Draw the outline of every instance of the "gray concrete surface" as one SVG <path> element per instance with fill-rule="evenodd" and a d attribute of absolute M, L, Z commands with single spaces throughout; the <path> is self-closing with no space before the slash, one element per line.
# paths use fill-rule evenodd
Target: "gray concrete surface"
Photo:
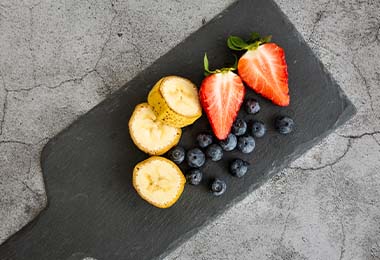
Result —
<path fill-rule="evenodd" d="M 380 25 L 380 0 L 359 1 L 355 0 L 276 0 L 339 83 L 358 109 L 357 116 L 262 187 L 220 217 L 171 254 L 165 259 L 340 259 L 380 259 Z M 46 141 L 87 111 L 202 25 L 202 20 L 208 21 L 234 0 L 190 1 L 131 1 L 99 0 L 95 1 L 57 0 L 0 0 L 0 243 L 35 217 L 47 203 L 39 163 L 39 154 Z"/>

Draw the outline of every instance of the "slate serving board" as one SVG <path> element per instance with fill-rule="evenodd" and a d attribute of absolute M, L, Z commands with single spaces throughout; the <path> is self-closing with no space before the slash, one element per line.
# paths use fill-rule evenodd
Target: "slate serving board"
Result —
<path fill-rule="evenodd" d="M 354 108 L 299 34 L 272 0 L 243 0 L 234 4 L 157 61 L 115 93 L 54 138 L 46 146 L 42 155 L 43 172 L 49 201 L 48 207 L 40 214 L 38 218 L 0 246 L 0 259 L 80 259 L 89 256 L 102 260 L 123 259 L 149 259 L 161 257 L 177 246 L 204 225 L 267 180 L 274 174 L 354 114 Z M 156 81 L 163 76 L 173 74 L 185 76 L 199 85 L 203 77 L 203 55 L 207 51 L 212 69 L 234 61 L 225 43 L 226 38 L 232 34 L 247 37 L 254 30 L 264 35 L 270 33 L 275 41 L 285 49 L 289 70 L 291 105 L 286 108 L 279 108 L 248 90 L 248 95 L 259 98 L 262 110 L 255 118 L 262 120 L 269 126 L 269 132 L 264 138 L 257 140 L 254 154 L 243 156 L 236 152 L 227 153 L 223 162 L 216 163 L 208 162 L 204 169 L 207 178 L 201 187 L 187 185 L 181 198 L 172 208 L 164 210 L 155 208 L 138 197 L 131 184 L 131 175 L 134 165 L 148 157 L 134 146 L 128 132 L 128 121 L 135 105 L 146 100 L 147 93 Z M 296 123 L 296 130 L 291 136 L 278 135 L 271 126 L 274 116 L 284 114 L 292 116 Z M 235 157 L 241 157 L 251 162 L 250 172 L 242 179 L 233 178 L 227 173 L 228 160 Z M 196 134 L 210 128 L 204 116 L 193 125 L 184 129 L 181 143 L 188 148 L 193 146 Z M 222 197 L 214 197 L 208 192 L 207 185 L 210 180 L 217 176 L 227 181 L 228 191 Z M 242 113 L 241 117 L 252 118 Z"/>

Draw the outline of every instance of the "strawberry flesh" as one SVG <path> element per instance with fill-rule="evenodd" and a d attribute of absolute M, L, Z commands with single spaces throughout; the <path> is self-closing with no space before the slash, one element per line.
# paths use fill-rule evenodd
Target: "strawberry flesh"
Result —
<path fill-rule="evenodd" d="M 220 140 L 226 139 L 231 130 L 231 126 L 236 118 L 243 101 L 245 93 L 245 88 L 239 76 L 231 71 L 224 71 L 208 75 L 203 81 L 200 88 L 200 93 L 199 93 L 201 104 L 208 118 L 214 133 L 216 137 Z"/>
<path fill-rule="evenodd" d="M 280 106 L 288 106 L 290 101 L 288 85 L 288 78 L 287 65 L 285 59 L 285 54 L 283 49 L 274 43 L 265 43 L 255 49 L 249 50 L 239 59 L 238 66 L 238 73 L 242 80 L 251 88 L 256 92 L 269 99 L 274 103 Z"/>

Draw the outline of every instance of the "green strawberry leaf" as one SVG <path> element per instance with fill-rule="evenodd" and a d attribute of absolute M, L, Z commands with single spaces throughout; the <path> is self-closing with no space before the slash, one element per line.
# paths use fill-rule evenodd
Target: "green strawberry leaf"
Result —
<path fill-rule="evenodd" d="M 271 42 L 272 35 L 267 35 L 269 36 L 266 36 L 260 39 L 261 42 L 263 43 L 267 43 Z"/>
<path fill-rule="evenodd" d="M 244 40 L 239 37 L 235 36 L 229 36 L 227 40 L 227 44 L 230 49 L 239 51 L 240 50 L 245 50 L 248 45 Z"/>
<path fill-rule="evenodd" d="M 228 48 L 230 48 L 232 50 L 238 51 L 242 49 L 235 47 L 235 46 L 232 42 L 230 38 L 227 39 L 227 44 Z"/>
<path fill-rule="evenodd" d="M 205 52 L 204 59 L 204 71 L 205 69 L 204 75 L 207 76 L 213 73 L 209 70 L 209 62 L 207 56 L 207 55 Z"/>
<path fill-rule="evenodd" d="M 256 32 L 253 32 L 248 40 L 249 41 L 245 41 L 239 37 L 235 36 L 229 36 L 227 40 L 227 46 L 231 49 L 236 51 L 247 50 L 252 50 L 256 49 L 261 45 L 270 42 L 272 37 L 271 35 L 263 37 L 260 37 L 260 34 Z"/>
<path fill-rule="evenodd" d="M 249 43 L 253 43 L 259 40 L 261 39 L 259 38 L 261 38 L 259 33 L 255 32 L 253 32 L 250 37 L 248 41 Z"/>
<path fill-rule="evenodd" d="M 248 45 L 244 40 L 239 37 L 235 36 L 230 36 L 230 38 L 233 44 L 237 47 L 243 48 L 247 46 Z"/>

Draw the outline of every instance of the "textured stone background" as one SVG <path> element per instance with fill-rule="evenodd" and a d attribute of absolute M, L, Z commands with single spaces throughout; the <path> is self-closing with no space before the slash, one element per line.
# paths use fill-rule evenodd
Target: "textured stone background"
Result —
<path fill-rule="evenodd" d="M 376 0 L 276 0 L 333 75 L 358 109 L 358 113 L 353 119 L 266 184 L 223 215 L 167 257 L 169 259 L 380 259 L 380 20 L 380 1 Z M 153 1 L 79 0 L 0 0 L 0 243 L 36 216 L 47 203 L 39 163 L 39 153 L 46 142 L 80 115 L 86 112 L 135 75 L 229 5 L 233 0 Z"/>

